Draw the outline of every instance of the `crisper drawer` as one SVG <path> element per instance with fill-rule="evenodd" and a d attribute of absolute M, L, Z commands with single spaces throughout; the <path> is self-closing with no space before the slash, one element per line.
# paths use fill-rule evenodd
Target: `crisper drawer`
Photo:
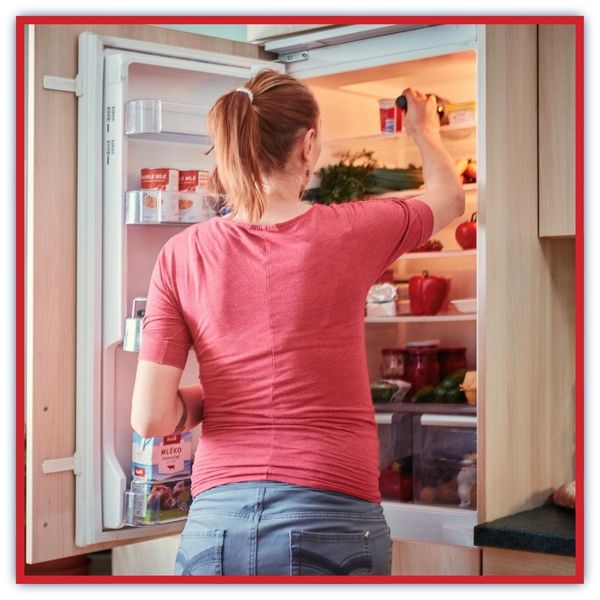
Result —
<path fill-rule="evenodd" d="M 477 463 L 476 458 L 477 444 L 476 427 L 477 421 L 476 417 L 467 415 L 423 414 L 413 420 L 413 486 L 414 502 L 421 504 L 450 506 L 465 509 L 476 509 L 476 481 Z"/>

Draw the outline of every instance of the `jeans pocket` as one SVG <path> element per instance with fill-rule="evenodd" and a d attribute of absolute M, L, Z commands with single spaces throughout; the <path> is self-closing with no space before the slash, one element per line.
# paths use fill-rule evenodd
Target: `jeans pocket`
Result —
<path fill-rule="evenodd" d="M 175 575 L 222 575 L 223 565 L 223 547 L 225 530 L 207 529 L 195 529 L 189 533 L 183 532 L 176 557 L 175 570 Z"/>
<path fill-rule="evenodd" d="M 372 562 L 369 549 L 369 531 L 343 532 L 321 532 L 297 530 L 290 530 L 290 570 L 292 575 L 372 575 Z"/>

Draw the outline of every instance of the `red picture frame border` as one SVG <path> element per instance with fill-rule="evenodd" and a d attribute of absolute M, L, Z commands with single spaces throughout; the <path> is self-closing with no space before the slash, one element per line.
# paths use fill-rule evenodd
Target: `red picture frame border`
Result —
<path fill-rule="evenodd" d="M 286 583 L 318 583 L 322 584 L 351 583 L 385 584 L 402 583 L 562 583 L 584 583 L 584 284 L 584 46 L 584 16 L 487 16 L 364 16 L 251 15 L 223 16 L 206 15 L 154 16 L 142 15 L 120 16 L 58 16 L 16 16 L 16 216 L 15 221 L 16 341 L 15 345 L 16 419 L 16 583 Z M 24 450 L 25 362 L 25 92 L 25 27 L 29 25 L 92 24 L 120 25 L 217 24 L 258 24 L 477 24 L 503 25 L 514 24 L 551 24 L 574 25 L 576 29 L 576 82 L 575 93 L 576 115 L 575 159 L 576 177 L 576 236 L 576 349 L 576 537 L 575 574 L 558 576 L 398 576 L 246 576 L 67 576 L 25 575 L 25 526 L 23 513 L 25 498 Z"/>

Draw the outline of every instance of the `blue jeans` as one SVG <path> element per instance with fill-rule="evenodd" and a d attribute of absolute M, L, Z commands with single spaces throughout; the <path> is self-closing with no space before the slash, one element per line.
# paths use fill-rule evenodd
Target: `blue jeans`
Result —
<path fill-rule="evenodd" d="M 322 490 L 276 481 L 250 481 L 220 485 L 195 495 L 181 538 L 176 561 L 175 574 L 183 575 L 391 575 L 392 545 L 390 533 L 381 504 L 336 492 Z"/>

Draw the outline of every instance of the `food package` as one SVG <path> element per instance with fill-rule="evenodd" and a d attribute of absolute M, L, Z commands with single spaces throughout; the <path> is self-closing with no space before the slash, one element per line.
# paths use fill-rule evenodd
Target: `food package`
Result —
<path fill-rule="evenodd" d="M 465 394 L 468 404 L 472 405 L 476 405 L 477 399 L 477 371 L 467 371 L 464 378 L 463 383 L 459 387 Z"/>
<path fill-rule="evenodd" d="M 393 283 L 379 283 L 371 286 L 367 295 L 366 306 L 366 311 L 367 317 L 391 317 L 396 316 L 396 308 L 397 290 Z"/>
<path fill-rule="evenodd" d="M 180 222 L 198 222 L 207 218 L 206 211 L 204 209 L 203 194 L 194 192 L 181 192 L 179 198 L 179 218 Z"/>
<path fill-rule="evenodd" d="M 575 481 L 571 481 L 566 483 L 562 485 L 554 492 L 553 497 L 554 502 L 558 505 L 567 508 L 575 509 L 576 503 L 576 488 Z"/>
<path fill-rule="evenodd" d="M 143 200 L 142 223 L 179 222 L 179 210 L 177 194 L 172 192 L 160 190 L 143 191 Z"/>
<path fill-rule="evenodd" d="M 137 432 L 133 432 L 132 451 L 132 474 L 135 479 L 151 482 L 159 482 L 177 477 L 183 477 L 191 474 L 192 466 L 192 432 L 188 431 L 181 434 L 161 437 L 142 438 Z"/>
<path fill-rule="evenodd" d="M 130 490 L 125 492 L 124 505 L 124 520 L 126 524 L 137 526 L 186 519 L 192 502 L 191 487 L 191 480 L 187 478 L 180 478 L 157 483 L 134 479 L 131 483 Z"/>

